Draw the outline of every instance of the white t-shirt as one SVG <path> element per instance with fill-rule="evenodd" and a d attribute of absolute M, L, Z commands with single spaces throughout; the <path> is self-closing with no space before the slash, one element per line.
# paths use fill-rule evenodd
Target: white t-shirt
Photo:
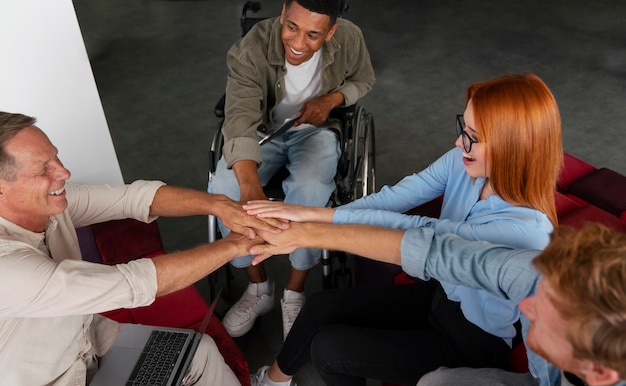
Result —
<path fill-rule="evenodd" d="M 321 79 L 322 51 L 320 48 L 308 61 L 296 66 L 292 65 L 285 61 L 287 72 L 285 78 L 285 97 L 275 107 L 272 112 L 273 130 L 277 130 L 288 119 L 293 118 L 305 102 L 318 95 L 321 89 Z M 290 129 L 295 130 L 312 126 L 308 124 L 304 124 Z"/>

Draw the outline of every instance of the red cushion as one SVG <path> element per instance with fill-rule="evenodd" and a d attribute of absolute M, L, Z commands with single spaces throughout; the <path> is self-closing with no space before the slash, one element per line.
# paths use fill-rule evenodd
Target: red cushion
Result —
<path fill-rule="evenodd" d="M 626 222 L 607 212 L 592 205 L 588 205 L 574 210 L 568 213 L 563 216 L 559 217 L 559 224 L 571 226 L 571 227 L 581 229 L 586 223 L 593 222 L 600 223 L 617 230 L 626 233 Z"/>
<path fill-rule="evenodd" d="M 595 170 L 595 167 L 569 154 L 564 153 L 564 164 L 559 177 L 558 186 L 561 191 L 566 192 L 568 191 L 570 183 Z"/>
<path fill-rule="evenodd" d="M 130 310 L 136 323 L 181 328 L 189 328 L 195 325 L 204 318 L 208 310 L 208 306 L 198 291 L 194 286 L 190 286 L 170 294 L 158 297 L 151 305 L 143 307 L 138 307 Z"/>
<path fill-rule="evenodd" d="M 605 168 L 601 168 L 590 173 L 569 184 L 569 193 L 573 194 L 598 207 L 618 217 L 626 210 L 626 177 L 610 169 Z"/>
<path fill-rule="evenodd" d="M 91 225 L 92 231 L 103 262 L 110 265 L 127 262 L 163 250 L 163 246 L 158 227 L 157 222 L 145 223 L 132 219 L 124 219 L 122 220 L 114 220 Z"/>
<path fill-rule="evenodd" d="M 529 371 L 528 366 L 528 362 L 526 349 L 524 344 L 525 343 L 521 342 L 514 345 L 511 350 L 509 354 L 509 370 L 518 373 L 525 373 Z"/>
<path fill-rule="evenodd" d="M 557 215 L 559 218 L 573 211 L 589 204 L 585 202 L 581 199 L 574 196 L 568 195 L 563 194 L 555 191 L 555 203 Z"/>
<path fill-rule="evenodd" d="M 416 279 L 410 276 L 405 272 L 401 272 L 395 276 L 393 281 L 395 285 L 410 284 L 415 283 Z"/>
<path fill-rule="evenodd" d="M 115 321 L 121 323 L 136 323 L 129 309 L 119 309 L 115 310 L 107 311 L 100 314 Z"/>

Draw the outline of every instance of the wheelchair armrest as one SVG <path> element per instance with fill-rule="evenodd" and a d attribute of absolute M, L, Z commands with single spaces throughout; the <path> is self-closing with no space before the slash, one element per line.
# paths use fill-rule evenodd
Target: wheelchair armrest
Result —
<path fill-rule="evenodd" d="M 219 99 L 214 108 L 214 114 L 219 118 L 224 118 L 225 116 L 225 95 L 224 93 L 220 99 Z"/>
<path fill-rule="evenodd" d="M 356 104 L 352 104 L 354 105 L 346 106 L 340 106 L 335 108 L 330 112 L 329 116 L 333 118 L 338 118 L 343 120 L 347 120 L 352 119 L 356 110 Z"/>
<path fill-rule="evenodd" d="M 220 128 L 214 133 L 212 138 L 209 153 L 209 178 L 215 171 L 217 166 L 217 162 L 218 162 L 222 155 L 223 135 Z"/>

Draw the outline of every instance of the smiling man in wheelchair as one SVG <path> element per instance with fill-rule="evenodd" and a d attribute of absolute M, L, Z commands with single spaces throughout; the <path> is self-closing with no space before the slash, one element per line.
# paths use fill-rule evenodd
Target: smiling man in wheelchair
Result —
<path fill-rule="evenodd" d="M 335 176 L 342 149 L 335 130 L 341 125 L 341 121 L 328 116 L 335 107 L 353 105 L 372 88 L 375 78 L 369 55 L 361 30 L 352 23 L 340 17 L 344 2 L 335 0 L 285 0 L 279 17 L 261 20 L 241 39 L 232 46 L 227 55 L 228 75 L 226 88 L 225 113 L 222 131 L 224 138 L 223 154 L 209 183 L 209 192 L 225 194 L 233 199 L 243 201 L 268 198 L 263 188 L 279 169 L 286 167 L 290 175 L 282 182 L 285 202 L 313 206 L 325 206 L 335 188 Z M 231 337 L 241 336 L 251 329 L 257 317 L 270 311 L 274 305 L 274 286 L 262 265 L 252 266 L 249 256 L 233 260 L 232 265 L 237 268 L 244 268 L 250 283 L 242 297 L 225 315 L 223 323 Z M 291 272 L 281 301 L 284 339 L 304 302 L 304 284 L 309 270 L 320 262 L 321 250 L 299 249 L 290 254 Z M 278 135 L 260 145 L 260 140 L 278 131 Z M 220 223 L 220 231 L 224 235 L 229 231 Z"/>

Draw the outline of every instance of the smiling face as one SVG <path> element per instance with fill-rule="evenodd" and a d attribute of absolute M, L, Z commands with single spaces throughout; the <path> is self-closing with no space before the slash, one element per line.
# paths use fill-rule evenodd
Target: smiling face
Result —
<path fill-rule="evenodd" d="M 290 4 L 288 8 L 284 5 L 281 13 L 280 20 L 282 27 L 281 37 L 284 47 L 286 61 L 290 64 L 296 66 L 308 61 L 322 46 L 325 41 L 329 41 L 332 37 L 336 29 L 337 24 L 330 25 L 330 16 L 313 12 L 303 7 L 296 0 Z"/>
<path fill-rule="evenodd" d="M 16 165 L 15 179 L 11 181 L 0 179 L 0 212 L 4 218 L 26 229 L 36 232 L 43 231 L 48 221 L 50 216 L 62 213 L 67 207 L 67 203 L 64 185 L 71 174 L 63 165 L 59 159 L 57 149 L 43 132 L 35 126 L 31 126 L 22 130 L 5 144 L 5 150 L 14 158 Z"/>
<path fill-rule="evenodd" d="M 567 322 L 555 306 L 555 302 L 559 302 L 559 298 L 552 286 L 547 280 L 541 278 L 535 295 L 526 298 L 519 303 L 519 309 L 529 320 L 531 324 L 525 339 L 525 344 L 536 353 L 547 360 L 560 369 L 571 373 L 586 381 L 587 384 L 596 386 L 605 385 L 612 385 L 620 379 L 616 371 L 594 363 L 588 359 L 575 359 L 573 347 L 568 337 Z"/>
<path fill-rule="evenodd" d="M 463 129 L 473 141 L 478 141 L 478 143 L 472 143 L 470 153 L 467 153 L 464 149 L 462 141 L 462 134 L 458 137 L 454 145 L 463 151 L 463 161 L 465 165 L 466 172 L 472 177 L 476 178 L 481 177 L 489 177 L 490 164 L 486 157 L 485 146 L 481 141 L 479 128 L 477 128 L 471 99 L 468 103 L 463 115 L 465 123 L 465 127 Z"/>
<path fill-rule="evenodd" d="M 574 369 L 578 367 L 573 358 L 573 349 L 566 335 L 566 322 L 553 305 L 556 296 L 551 286 L 546 280 L 542 279 L 537 288 L 536 294 L 525 299 L 520 302 L 519 307 L 520 311 L 528 318 L 531 324 L 525 340 L 526 345 L 538 354 L 560 368 L 575 373 Z"/>

